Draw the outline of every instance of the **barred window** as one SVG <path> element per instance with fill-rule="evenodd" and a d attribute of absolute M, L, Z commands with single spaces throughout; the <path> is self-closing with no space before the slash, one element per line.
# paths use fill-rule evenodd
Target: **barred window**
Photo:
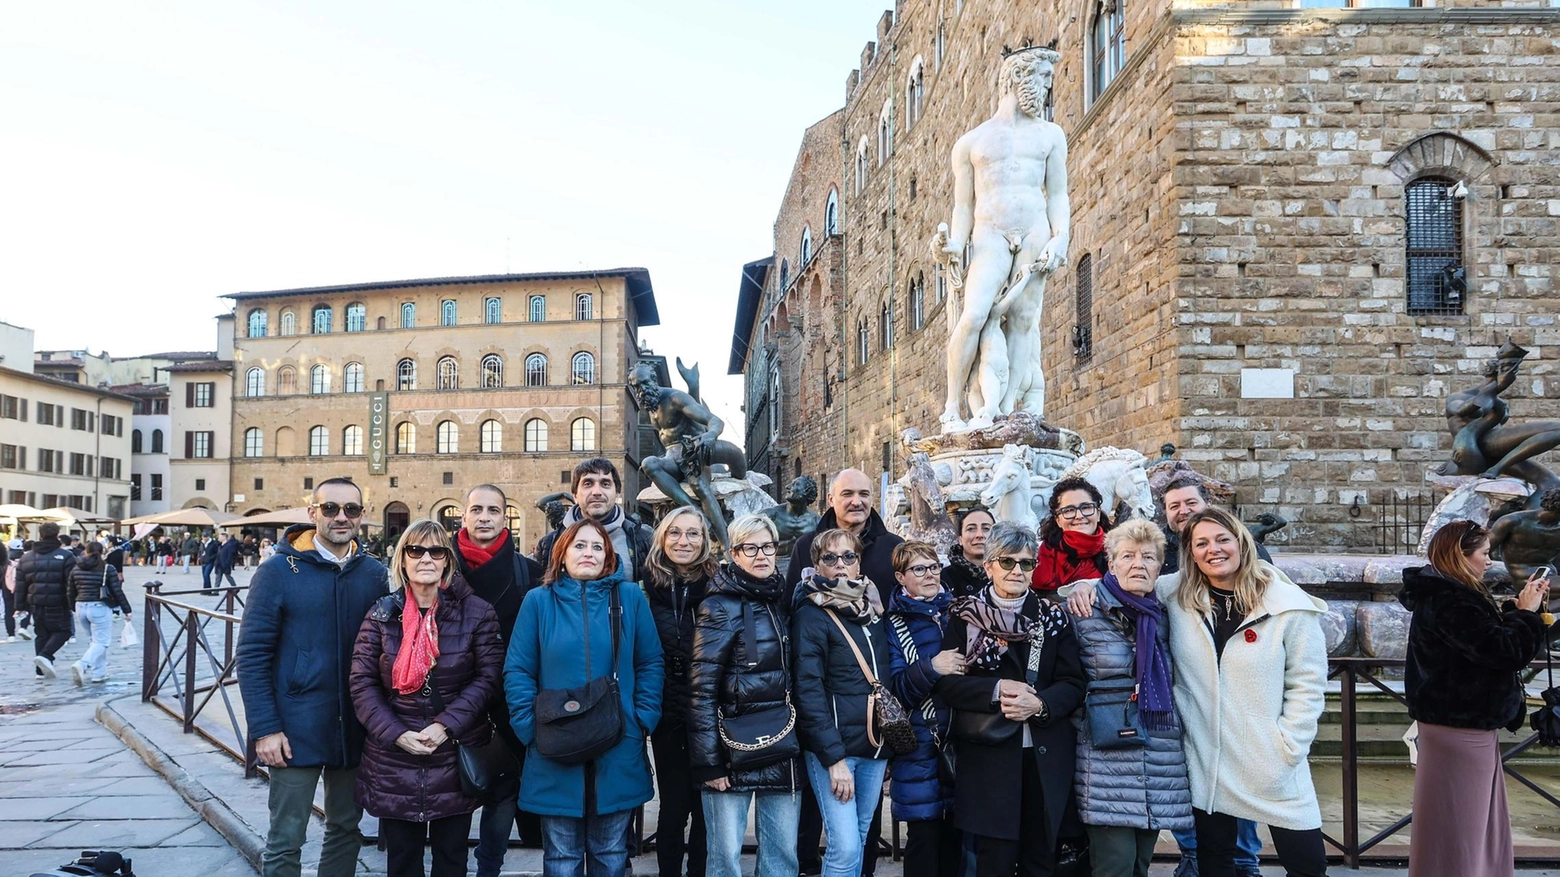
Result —
<path fill-rule="evenodd" d="M 827 198 L 825 220 L 825 234 L 830 236 L 840 234 L 840 229 L 838 212 L 839 208 L 838 191 L 835 187 L 831 189 Z"/>
<path fill-rule="evenodd" d="M 437 388 L 441 390 L 451 390 L 458 389 L 458 361 L 453 357 L 444 357 L 437 362 Z"/>
<path fill-rule="evenodd" d="M 1075 297 L 1076 322 L 1073 331 L 1073 354 L 1080 359 L 1088 358 L 1092 352 L 1092 324 L 1093 320 L 1092 297 L 1092 254 L 1084 254 L 1077 263 Z"/>
<path fill-rule="evenodd" d="M 280 335 L 285 336 L 291 336 L 295 334 L 296 328 L 296 318 L 291 310 L 282 312 L 280 319 Z"/>
<path fill-rule="evenodd" d="M 575 303 L 575 320 L 586 321 L 594 319 L 593 314 L 593 296 L 587 293 L 576 294 Z"/>
<path fill-rule="evenodd" d="M 259 397 L 265 395 L 265 374 L 263 369 L 257 367 L 249 369 L 246 373 L 246 395 L 250 397 Z"/>
<path fill-rule="evenodd" d="M 319 305 L 314 308 L 312 314 L 312 334 L 329 334 L 332 329 L 332 309 L 326 305 Z"/>
<path fill-rule="evenodd" d="M 348 305 L 346 309 L 346 332 L 360 332 L 365 330 L 367 325 L 366 310 L 366 304 L 355 302 Z"/>
<path fill-rule="evenodd" d="M 496 354 L 490 354 L 482 359 L 480 363 L 480 387 L 486 389 L 499 388 L 503 387 L 503 359 Z"/>
<path fill-rule="evenodd" d="M 414 328 L 416 323 L 416 309 L 414 303 L 408 302 L 401 305 L 401 328 L 406 329 Z"/>
<path fill-rule="evenodd" d="M 542 387 L 547 385 L 548 377 L 548 364 L 547 357 L 540 353 L 534 353 L 527 357 L 525 363 L 526 387 Z"/>
<path fill-rule="evenodd" d="M 457 308 L 455 300 L 444 300 L 441 304 L 441 325 L 446 326 L 453 326 L 457 324 Z"/>
<path fill-rule="evenodd" d="M 593 384 L 595 380 L 595 358 L 590 352 L 579 352 L 572 359 L 572 369 L 573 383 L 584 385 Z"/>
<path fill-rule="evenodd" d="M 407 358 L 399 361 L 397 367 L 397 383 L 398 389 L 403 391 L 416 390 L 417 386 L 417 366 L 414 360 Z"/>
<path fill-rule="evenodd" d="M 545 296 L 531 296 L 529 303 L 529 320 L 533 322 L 541 322 L 545 320 Z"/>
<path fill-rule="evenodd" d="M 1405 189 L 1406 223 L 1407 310 L 1411 314 L 1461 314 L 1468 285 L 1463 256 L 1463 199 L 1457 196 L 1459 185 L 1457 181 L 1438 177 L 1426 177 L 1409 184 Z"/>
<path fill-rule="evenodd" d="M 501 298 L 495 297 L 486 298 L 485 305 L 485 322 L 489 324 L 497 324 L 502 322 L 502 302 Z"/>
<path fill-rule="evenodd" d="M 266 336 L 267 328 L 267 313 L 262 309 L 255 309 L 250 312 L 248 316 L 248 337 L 253 338 L 260 338 Z"/>

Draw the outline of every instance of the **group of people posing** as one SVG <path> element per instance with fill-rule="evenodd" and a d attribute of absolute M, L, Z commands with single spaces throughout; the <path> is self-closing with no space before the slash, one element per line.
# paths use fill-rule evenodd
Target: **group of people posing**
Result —
<path fill-rule="evenodd" d="M 1163 492 L 1167 527 L 1132 518 L 1113 526 L 1094 486 L 1077 479 L 1057 484 L 1039 532 L 966 510 L 946 566 L 933 545 L 898 539 L 873 508 L 871 478 L 847 469 L 831 483 L 828 510 L 781 570 L 775 524 L 747 514 L 728 524 L 730 549 L 720 561 L 709 523 L 693 506 L 670 511 L 652 528 L 622 513 L 618 470 L 598 457 L 573 471 L 574 506 L 529 559 L 514 548 L 499 487 L 472 487 L 454 539 L 433 520 L 413 523 L 381 566 L 354 541 L 364 506 L 356 484 L 333 478 L 315 489 L 311 525 L 294 526 L 253 578 L 237 650 L 238 674 L 256 757 L 270 769 L 271 822 L 263 874 L 296 875 L 316 785 L 325 781 L 322 877 L 354 874 L 363 810 L 377 817 L 391 875 L 421 875 L 431 845 L 434 877 L 465 874 L 473 814 L 480 809 L 477 875 L 498 874 L 513 827 L 542 847 L 548 877 L 627 874 L 633 812 L 659 792 L 656 846 L 661 877 L 738 877 L 750 812 L 755 816 L 758 877 L 871 874 L 886 778 L 894 817 L 908 824 L 905 870 L 909 877 L 1008 877 L 1053 874 L 1060 858 L 1088 857 L 1093 875 L 1146 875 L 1160 831 L 1173 831 L 1184 854 L 1177 874 L 1253 874 L 1264 824 L 1279 862 L 1295 877 L 1327 873 L 1320 811 L 1307 760 L 1324 704 L 1328 654 L 1319 618 L 1327 606 L 1287 579 L 1232 513 L 1210 504 L 1199 479 L 1175 481 Z M 1430 831 L 1415 816 L 1414 857 L 1446 874 L 1510 874 L 1512 857 L 1497 746 L 1473 768 L 1464 755 L 1493 746 L 1493 729 L 1520 720 L 1523 699 L 1515 671 L 1538 652 L 1545 581 L 1530 581 L 1514 605 L 1498 611 L 1481 582 L 1489 545 L 1450 527 L 1404 592 L 1415 615 L 1407 694 L 1421 726 L 1421 767 Z M 521 757 L 517 773 L 486 768 L 496 747 Z M 1442 793 L 1478 774 L 1490 796 Z M 1478 699 L 1448 696 L 1448 686 L 1477 685 Z"/>

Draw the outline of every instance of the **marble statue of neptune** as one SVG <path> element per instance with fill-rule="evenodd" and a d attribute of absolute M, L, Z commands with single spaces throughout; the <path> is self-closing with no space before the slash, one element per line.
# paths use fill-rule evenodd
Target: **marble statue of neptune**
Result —
<path fill-rule="evenodd" d="M 1005 56 L 999 76 L 1000 100 L 995 115 L 961 137 L 952 150 L 954 205 L 951 226 L 940 228 L 933 245 L 939 260 L 949 267 L 956 300 L 962 292 L 962 308 L 950 330 L 947 354 L 947 398 L 941 421 L 943 433 L 990 426 L 997 417 L 1021 410 L 1042 416 L 1045 394 L 1039 326 L 1045 288 L 1054 271 L 1066 264 L 1070 227 L 1065 134 L 1043 115 L 1059 54 L 1046 48 L 1024 48 Z M 964 421 L 960 404 L 968 400 L 971 418 Z M 968 244 L 968 265 L 961 263 Z"/>

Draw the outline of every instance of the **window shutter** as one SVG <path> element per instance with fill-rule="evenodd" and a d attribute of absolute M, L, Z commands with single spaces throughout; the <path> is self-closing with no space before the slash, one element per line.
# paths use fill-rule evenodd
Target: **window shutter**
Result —
<path fill-rule="evenodd" d="M 195 386 L 193 382 L 186 384 L 186 399 L 185 404 L 187 408 L 193 408 L 195 404 Z"/>
<path fill-rule="evenodd" d="M 28 421 L 28 400 L 24 398 L 19 400 L 20 415 L 20 419 L 23 423 Z"/>
<path fill-rule="evenodd" d="M 195 439 L 194 432 L 190 431 L 185 431 L 185 444 L 184 459 L 194 459 L 194 447 Z M 192 385 L 187 385 L 191 390 L 192 395 Z"/>

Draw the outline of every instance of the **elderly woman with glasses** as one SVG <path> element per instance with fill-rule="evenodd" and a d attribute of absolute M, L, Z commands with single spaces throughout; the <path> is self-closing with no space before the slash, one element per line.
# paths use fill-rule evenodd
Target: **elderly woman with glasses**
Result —
<path fill-rule="evenodd" d="M 453 551 L 445 530 L 435 521 L 425 519 L 412 524 L 402 536 L 392 558 L 391 575 L 394 591 L 376 603 L 362 624 L 353 652 L 349 686 L 355 711 L 368 733 L 357 783 L 357 800 L 366 811 L 380 818 L 380 838 L 385 842 L 388 875 L 422 877 L 424 844 L 433 849 L 433 877 L 460 877 L 466 873 L 467 843 L 473 813 L 481 802 L 463 791 L 457 764 L 457 740 L 463 745 L 484 746 L 494 733 L 485 711 L 499 687 L 504 654 L 496 616 L 490 605 L 474 596 L 462 578 L 454 575 Z"/>
<path fill-rule="evenodd" d="M 1049 504 L 1049 516 L 1042 521 L 1039 528 L 1040 545 L 1031 582 L 1034 589 L 1047 596 L 1054 596 L 1059 588 L 1077 581 L 1099 578 L 1109 570 L 1104 544 L 1110 525 L 1100 492 L 1093 484 L 1081 478 L 1066 478 L 1054 485 Z"/>
<path fill-rule="evenodd" d="M 1073 628 L 1062 608 L 1030 592 L 1030 576 L 1036 567 L 1037 542 L 1033 531 L 1006 522 L 995 525 L 987 536 L 984 567 L 993 584 L 978 596 L 954 600 L 943 644 L 962 654 L 966 673 L 941 676 L 933 686 L 934 693 L 954 710 L 951 732 L 957 755 L 954 813 L 958 828 L 975 837 L 976 877 L 1049 874 L 1054 866 L 1064 816 L 1070 804 L 1075 762 L 1075 732 L 1070 717 L 1082 702 L 1086 681 Z"/>
<path fill-rule="evenodd" d="M 788 641 L 790 613 L 783 577 L 776 568 L 777 530 L 770 518 L 753 514 L 737 517 L 727 529 L 732 551 L 714 577 L 698 610 L 693 644 L 688 731 L 693 780 L 702 784 L 702 804 L 708 836 L 708 874 L 712 877 L 742 877 L 741 855 L 750 806 L 756 809 L 757 874 L 766 877 L 797 874 L 798 867 L 796 843 L 803 781 Z"/>

